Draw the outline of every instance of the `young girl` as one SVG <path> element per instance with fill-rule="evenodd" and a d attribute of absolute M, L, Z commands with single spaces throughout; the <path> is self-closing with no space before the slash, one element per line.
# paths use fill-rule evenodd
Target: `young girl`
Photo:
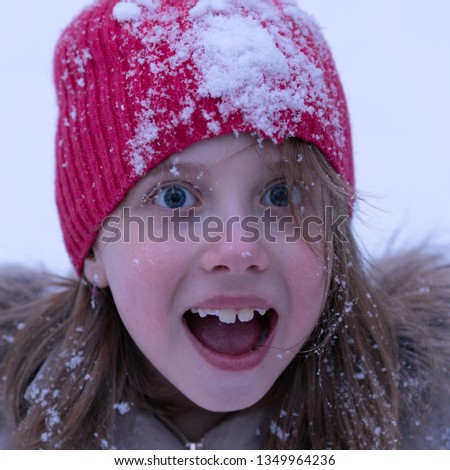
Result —
<path fill-rule="evenodd" d="M 344 94 L 329 50 L 315 22 L 290 0 L 130 0 L 98 0 L 75 19 L 62 35 L 55 53 L 55 77 L 59 108 L 56 154 L 56 197 L 66 246 L 78 275 L 76 279 L 56 279 L 46 274 L 15 270 L 2 273 L 0 306 L 3 425 L 3 447 L 31 449 L 183 449 L 350 449 L 446 448 L 450 445 L 448 354 L 450 295 L 450 268 L 437 257 L 417 252 L 395 256 L 375 267 L 362 262 L 350 229 L 355 200 L 350 127 Z"/>

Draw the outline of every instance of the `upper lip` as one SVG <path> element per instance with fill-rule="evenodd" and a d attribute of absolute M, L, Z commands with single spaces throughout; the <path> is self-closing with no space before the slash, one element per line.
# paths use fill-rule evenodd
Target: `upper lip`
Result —
<path fill-rule="evenodd" d="M 237 310 L 245 308 L 263 308 L 267 310 L 271 308 L 274 308 L 272 303 L 265 299 L 255 296 L 231 296 L 219 295 L 199 301 L 191 305 L 190 309 L 194 308 L 215 309 L 220 309 L 229 308 Z"/>

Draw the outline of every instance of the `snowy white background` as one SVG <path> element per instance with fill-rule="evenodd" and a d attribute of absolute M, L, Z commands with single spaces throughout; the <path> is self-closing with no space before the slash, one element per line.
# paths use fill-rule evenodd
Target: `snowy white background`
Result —
<path fill-rule="evenodd" d="M 319 21 L 332 48 L 347 93 L 353 126 L 357 187 L 366 194 L 367 202 L 361 206 L 356 222 L 357 233 L 369 252 L 376 255 L 388 245 L 393 234 L 398 232 L 396 247 L 432 238 L 435 242 L 450 243 L 450 13 L 450 2 L 446 0 L 300 0 L 300 4 Z M 80 9 L 89 4 L 89 0 L 19 0 L 3 2 L 0 11 L 0 211 L 1 220 L 0 262 L 23 262 L 32 266 L 43 266 L 63 275 L 71 269 L 63 245 L 53 197 L 53 146 L 56 112 L 52 81 L 52 57 L 54 44 L 61 30 Z"/>

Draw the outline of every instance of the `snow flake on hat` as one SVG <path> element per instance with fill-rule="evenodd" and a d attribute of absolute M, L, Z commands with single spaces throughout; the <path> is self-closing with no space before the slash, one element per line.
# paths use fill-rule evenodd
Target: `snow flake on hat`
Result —
<path fill-rule="evenodd" d="M 113 16 L 118 22 L 122 23 L 122 22 L 139 20 L 141 16 L 141 10 L 140 6 L 146 7 L 148 10 L 152 11 L 156 9 L 159 5 L 159 1 L 155 0 L 135 0 L 135 2 L 127 1 L 119 1 L 114 7 L 112 12 Z"/>

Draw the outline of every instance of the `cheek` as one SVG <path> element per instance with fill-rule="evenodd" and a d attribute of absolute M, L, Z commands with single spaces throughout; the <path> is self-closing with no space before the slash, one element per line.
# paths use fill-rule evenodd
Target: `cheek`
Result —
<path fill-rule="evenodd" d="M 325 245 L 317 243 L 307 243 L 302 241 L 295 243 L 286 243 L 276 248 L 280 253 L 281 258 L 289 277 L 290 281 L 297 286 L 297 290 L 302 291 L 311 289 L 311 294 L 315 293 L 321 293 L 321 298 L 328 285 L 328 279 L 329 265 L 326 254 Z M 312 294 L 311 298 L 316 297 Z"/>
<path fill-rule="evenodd" d="M 106 247 L 103 254 L 106 273 L 113 298 L 120 317 L 127 331 L 141 350 L 149 357 L 149 353 L 144 348 L 160 348 L 160 343 L 169 333 L 171 327 L 168 321 L 167 311 L 170 307 L 170 293 L 168 280 L 163 270 L 163 250 L 160 248 L 153 250 L 145 244 L 133 245 L 124 243 L 116 246 Z"/>
<path fill-rule="evenodd" d="M 102 253 L 102 259 L 109 285 L 117 308 L 122 320 L 130 332 L 135 331 L 139 334 L 139 328 L 148 333 L 151 328 L 168 329 L 175 327 L 167 317 L 168 312 L 174 312 L 176 307 L 174 301 L 178 288 L 188 274 L 192 258 L 192 253 L 187 244 L 171 241 L 163 243 L 135 241 L 131 243 L 120 243 L 104 246 Z"/>
<path fill-rule="evenodd" d="M 297 303 L 303 304 L 305 309 L 305 313 L 311 321 L 317 321 L 324 307 L 326 301 L 329 282 L 328 281 L 328 269 L 323 257 L 317 257 L 313 255 L 312 262 L 301 265 L 297 272 L 297 277 L 298 281 L 297 285 L 296 296 Z M 299 284 L 303 288 L 298 288 Z"/>
<path fill-rule="evenodd" d="M 291 310 L 294 316 L 294 324 L 292 325 L 292 332 L 298 337 L 305 340 L 319 319 L 325 305 L 329 285 L 328 276 L 328 264 L 325 260 L 324 250 L 317 246 L 312 248 L 308 245 L 304 244 L 301 248 L 289 250 L 289 256 L 286 256 L 289 281 L 289 289 L 292 295 L 291 300 L 292 301 Z"/>
<path fill-rule="evenodd" d="M 178 250 L 174 249 L 173 245 L 169 243 L 157 243 L 148 242 L 144 243 L 133 243 L 127 244 L 123 243 L 116 246 L 106 247 L 103 254 L 103 262 L 108 280 L 112 284 L 117 284 L 118 280 L 127 286 L 134 285 L 138 286 L 142 284 L 152 288 L 157 288 L 166 285 L 171 279 L 175 280 L 175 274 L 180 271 L 182 265 L 183 259 Z"/>

